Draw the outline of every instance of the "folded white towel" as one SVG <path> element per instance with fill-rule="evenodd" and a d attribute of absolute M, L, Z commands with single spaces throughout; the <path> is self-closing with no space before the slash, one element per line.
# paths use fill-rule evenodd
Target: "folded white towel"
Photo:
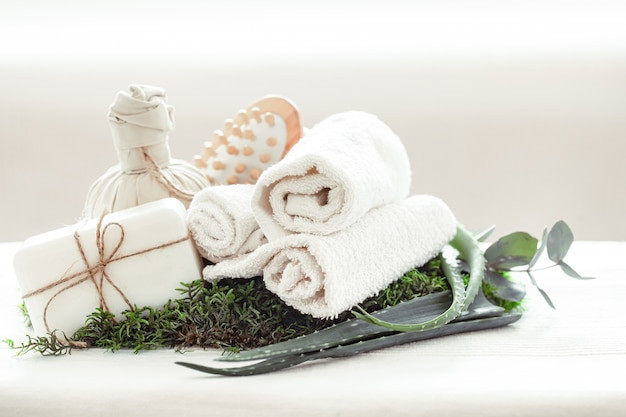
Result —
<path fill-rule="evenodd" d="M 456 231 L 456 220 L 447 205 L 435 197 L 420 195 L 373 209 L 349 227 L 330 235 L 293 234 L 266 244 L 250 254 L 205 267 L 203 275 L 208 280 L 229 277 L 248 278 L 263 275 L 266 287 L 290 305 L 304 313 L 323 318 L 334 317 L 382 290 L 413 267 L 420 266 L 438 254 L 445 244 L 451 240 Z"/>
<path fill-rule="evenodd" d="M 253 215 L 250 201 L 255 186 L 248 184 L 235 184 L 210 187 L 204 189 L 196 194 L 191 202 L 187 216 L 188 226 L 199 252 L 208 260 L 216 262 L 250 252 L 254 250 L 267 241 L 259 227 Z"/>
<path fill-rule="evenodd" d="M 265 171 L 258 180 L 252 202 L 254 214 L 261 228 L 270 241 L 293 233 L 330 234 L 349 226 L 372 208 L 406 198 L 410 190 L 411 174 L 409 160 L 404 147 L 397 135 L 385 124 L 375 116 L 364 112 L 352 111 L 334 115 L 314 126 L 286 155 L 283 159 Z"/>

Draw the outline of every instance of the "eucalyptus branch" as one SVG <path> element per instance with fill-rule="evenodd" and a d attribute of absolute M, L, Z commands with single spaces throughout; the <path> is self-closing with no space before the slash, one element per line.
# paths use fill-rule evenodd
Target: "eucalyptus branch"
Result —
<path fill-rule="evenodd" d="M 579 274 L 568 264 L 564 260 L 574 240 L 574 236 L 569 227 L 564 221 L 558 221 L 548 233 L 548 228 L 544 228 L 540 244 L 538 240 L 525 232 L 516 232 L 500 238 L 485 251 L 485 256 L 487 263 L 487 271 L 493 273 L 486 275 L 492 277 L 496 274 L 502 274 L 510 272 L 524 272 L 528 275 L 531 282 L 551 307 L 555 308 L 553 303 L 546 291 L 539 287 L 533 273 L 539 271 L 559 266 L 566 275 L 579 279 L 593 279 L 589 277 L 584 277 Z M 545 267 L 533 268 L 546 250 L 553 264 Z M 514 269 L 525 265 L 527 269 Z"/>

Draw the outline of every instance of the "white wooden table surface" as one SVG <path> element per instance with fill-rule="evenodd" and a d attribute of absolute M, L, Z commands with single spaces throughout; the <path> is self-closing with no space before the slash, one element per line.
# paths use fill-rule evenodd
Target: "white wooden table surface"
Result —
<path fill-rule="evenodd" d="M 36 353 L 18 357 L 4 343 L 0 351 L 0 416 L 159 416 L 163 415 L 206 416 L 439 416 L 626 416 L 626 316 L 623 309 L 626 292 L 626 242 L 575 242 L 568 256 L 569 263 L 584 275 L 598 277 L 592 281 L 576 281 L 552 269 L 535 274 L 536 278 L 553 299 L 558 310 L 551 310 L 530 285 L 526 312 L 520 321 L 507 327 L 445 337 L 359 355 L 355 357 L 314 362 L 276 373 L 250 377 L 231 378 L 205 375 L 174 365 L 176 359 L 208 364 L 220 352 L 199 350 L 182 354 L 167 350 L 135 354 L 125 351 L 111 353 L 96 349 L 77 351 L 62 357 L 43 357 Z M 19 290 L 13 274 L 12 258 L 20 243 L 1 243 L 0 248 L 0 337 L 22 341 L 26 332 L 16 306 L 20 301 Z"/>

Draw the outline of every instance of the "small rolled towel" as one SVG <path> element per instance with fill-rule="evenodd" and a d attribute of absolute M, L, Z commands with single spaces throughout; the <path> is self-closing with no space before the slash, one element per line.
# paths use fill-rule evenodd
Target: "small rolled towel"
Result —
<path fill-rule="evenodd" d="M 396 134 L 375 116 L 364 112 L 350 111 L 329 117 L 315 126 L 287 153 L 283 159 L 263 172 L 257 183 L 252 200 L 253 211 L 261 228 L 270 241 L 293 233 L 330 234 L 349 226 L 372 208 L 406 198 L 409 194 L 411 178 L 410 164 L 405 148 Z"/>
<path fill-rule="evenodd" d="M 198 250 L 203 257 L 213 262 L 217 262 L 251 252 L 267 241 L 254 218 L 250 202 L 254 188 L 253 184 L 234 184 L 208 187 L 197 193 L 191 202 L 187 215 L 187 223 Z"/>
<path fill-rule="evenodd" d="M 330 235 L 293 234 L 278 240 L 271 241 L 250 254 L 205 267 L 203 274 L 205 279 L 211 280 L 226 277 L 248 278 L 262 275 L 267 288 L 276 294 L 289 305 L 306 314 L 321 318 L 332 318 L 381 291 L 411 268 L 422 265 L 438 254 L 446 243 L 455 235 L 457 222 L 448 206 L 436 197 L 419 195 L 373 209 L 349 227 Z"/>

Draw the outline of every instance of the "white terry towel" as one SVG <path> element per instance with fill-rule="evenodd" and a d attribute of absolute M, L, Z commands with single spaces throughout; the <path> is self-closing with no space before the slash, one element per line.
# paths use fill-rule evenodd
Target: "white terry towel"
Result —
<path fill-rule="evenodd" d="M 212 262 L 217 262 L 243 254 L 251 252 L 268 241 L 260 229 L 253 215 L 250 201 L 254 188 L 253 184 L 236 184 L 208 187 L 197 193 L 192 200 L 187 215 L 187 223 L 197 248 L 201 255 Z"/>
<path fill-rule="evenodd" d="M 351 226 L 333 234 L 325 236 L 306 234 L 294 234 L 275 241 L 271 241 L 250 254 L 205 267 L 203 272 L 204 278 L 209 280 L 230 277 L 248 278 L 263 275 L 266 287 L 291 306 L 306 314 L 321 318 L 332 318 L 376 294 L 413 267 L 422 265 L 439 253 L 445 244 L 452 239 L 456 231 L 456 220 L 447 205 L 435 197 L 420 195 L 373 209 Z"/>
<path fill-rule="evenodd" d="M 357 111 L 350 111 L 329 117 L 313 127 L 286 155 L 283 159 L 263 172 L 257 183 L 252 202 L 254 214 L 261 228 L 270 241 L 292 233 L 330 234 L 349 226 L 372 208 L 406 198 L 409 194 L 411 178 L 410 164 L 405 148 L 396 134 L 374 115 Z"/>

